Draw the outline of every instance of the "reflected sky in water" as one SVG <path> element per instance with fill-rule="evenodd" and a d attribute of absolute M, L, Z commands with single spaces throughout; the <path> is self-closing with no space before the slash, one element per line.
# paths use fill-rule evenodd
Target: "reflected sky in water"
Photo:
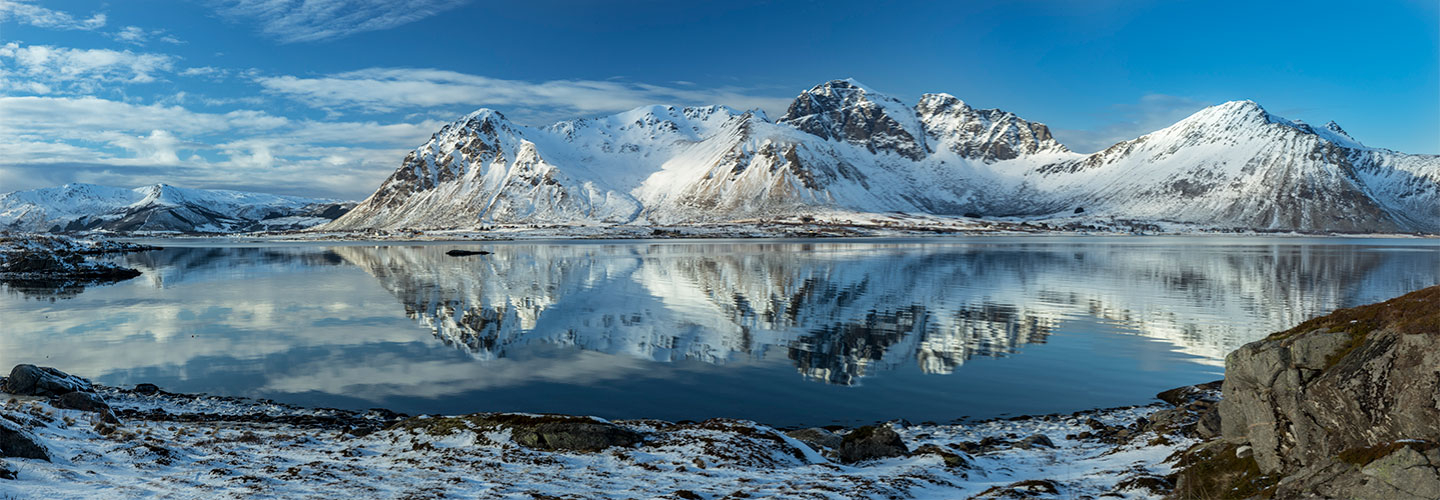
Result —
<path fill-rule="evenodd" d="M 1220 378 L 1225 352 L 1328 310 L 1381 300 L 1440 282 L 1440 242 L 1428 240 L 1026 237 L 842 241 L 513 242 L 466 246 L 494 252 L 486 256 L 446 257 L 457 244 L 180 247 L 113 258 L 146 274 L 129 282 L 57 293 L 7 287 L 0 297 L 0 366 L 31 362 L 54 366 L 112 385 L 154 382 L 170 390 L 272 398 L 286 402 L 356 408 L 383 406 L 406 412 L 533 411 L 676 420 L 728 416 L 782 425 L 856 424 L 895 418 L 940 421 L 1144 403 L 1158 390 Z"/>

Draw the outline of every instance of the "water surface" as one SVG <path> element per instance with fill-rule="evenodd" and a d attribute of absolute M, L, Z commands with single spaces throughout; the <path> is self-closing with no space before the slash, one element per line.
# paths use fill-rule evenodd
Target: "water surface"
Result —
<path fill-rule="evenodd" d="M 1067 411 L 1147 402 L 1159 390 L 1220 378 L 1226 352 L 1328 310 L 1378 301 L 1440 282 L 1440 242 L 1433 240 L 1202 238 L 988 237 L 909 240 L 814 241 L 515 242 L 473 245 L 247 244 L 182 247 L 113 258 L 146 274 L 124 283 L 56 294 L 7 288 L 0 296 L 0 367 L 26 362 L 50 365 L 112 385 L 154 382 L 169 390 L 270 398 L 291 403 L 357 408 L 386 407 L 409 413 L 519 411 L 698 420 L 718 416 L 752 419 L 776 425 L 854 424 L 901 418 L 919 422 Z M 485 256 L 449 257 L 443 252 L 459 247 L 495 252 Z"/>

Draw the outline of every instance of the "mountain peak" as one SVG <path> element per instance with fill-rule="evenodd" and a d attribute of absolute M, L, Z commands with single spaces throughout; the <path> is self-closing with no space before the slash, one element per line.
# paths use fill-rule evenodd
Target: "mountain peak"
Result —
<path fill-rule="evenodd" d="M 825 139 L 849 143 L 867 148 L 871 152 L 890 152 L 916 161 L 926 156 L 925 135 L 914 110 L 895 98 L 874 92 L 852 79 L 826 81 L 801 93 L 792 103 L 785 114 L 777 123 L 790 125 L 800 130 Z"/>
<path fill-rule="evenodd" d="M 997 109 L 976 109 L 950 94 L 933 93 L 923 95 L 916 107 L 916 111 L 933 143 L 966 158 L 983 160 L 989 162 L 1013 159 L 1023 155 L 1042 153 L 1062 153 L 1070 151 L 1055 140 L 1045 124 L 1025 121 L 1012 113 Z"/>

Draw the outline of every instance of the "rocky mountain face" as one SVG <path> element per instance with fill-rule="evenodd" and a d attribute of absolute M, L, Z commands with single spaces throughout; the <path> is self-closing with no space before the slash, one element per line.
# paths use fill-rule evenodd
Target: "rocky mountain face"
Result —
<path fill-rule="evenodd" d="M 1170 127 L 1087 155 L 1072 152 L 1053 138 L 1047 127 L 998 109 L 977 109 L 948 94 L 925 94 L 914 107 L 849 80 L 835 80 L 801 92 L 781 119 L 772 121 L 759 111 L 741 112 L 721 106 L 694 108 L 649 106 L 602 118 L 571 120 L 544 127 L 521 126 L 490 110 L 480 110 L 446 127 L 413 152 L 368 200 L 324 229 L 469 228 L 492 223 L 644 223 L 709 222 L 820 212 L 889 212 L 1050 218 L 1068 217 L 1082 209 L 1085 217 L 1166 221 L 1235 229 L 1366 232 L 1440 232 L 1440 156 L 1406 154 L 1363 146 L 1332 122 L 1321 128 L 1280 118 L 1247 100 L 1209 107 Z"/>
<path fill-rule="evenodd" d="M 59 187 L 13 192 L 0 195 L 0 229 L 27 232 L 71 232 L 97 230 L 121 232 L 168 232 L 203 233 L 301 229 L 332 221 L 353 207 L 353 203 L 329 200 L 233 191 L 190 189 L 161 184 L 131 189 L 84 184 L 69 184 Z"/>
<path fill-rule="evenodd" d="M 1226 377 L 1218 410 L 1223 439 L 1201 444 L 1186 452 L 1174 497 L 1203 498 L 1206 491 L 1231 491 L 1234 498 L 1258 497 L 1271 498 L 1440 499 L 1440 367 L 1440 287 L 1430 287 L 1378 304 L 1340 310 L 1240 348 L 1226 359 Z"/>

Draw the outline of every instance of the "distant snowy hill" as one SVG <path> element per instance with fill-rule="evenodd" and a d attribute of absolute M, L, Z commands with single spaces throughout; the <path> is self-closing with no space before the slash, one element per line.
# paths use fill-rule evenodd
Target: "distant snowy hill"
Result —
<path fill-rule="evenodd" d="M 160 184 L 131 189 L 84 184 L 68 184 L 63 186 L 0 194 L 0 229 L 39 232 L 102 230 L 122 232 L 148 231 L 161 232 L 229 232 L 301 229 L 332 221 L 354 205 L 335 200 L 306 198 L 237 191 L 190 189 Z"/>
<path fill-rule="evenodd" d="M 1332 123 L 1320 128 L 1274 116 L 1251 101 L 1236 101 L 1210 107 L 1170 127 L 1089 155 L 1071 152 L 1052 137 L 1047 127 L 998 109 L 977 109 L 948 94 L 926 94 L 914 107 L 850 80 L 835 80 L 800 93 L 782 118 L 772 121 L 759 111 L 742 112 L 721 106 L 690 108 L 648 106 L 602 118 L 570 120 L 545 127 L 521 126 L 486 108 L 444 127 L 405 158 L 398 170 L 353 211 L 320 229 L 468 228 L 487 223 L 663 223 L 719 221 L 825 211 L 902 212 L 954 215 L 1061 217 L 1083 208 L 1085 216 L 1192 223 L 1212 227 L 1270 230 L 1401 231 L 1440 232 L 1440 156 L 1407 154 L 1366 147 Z"/>

